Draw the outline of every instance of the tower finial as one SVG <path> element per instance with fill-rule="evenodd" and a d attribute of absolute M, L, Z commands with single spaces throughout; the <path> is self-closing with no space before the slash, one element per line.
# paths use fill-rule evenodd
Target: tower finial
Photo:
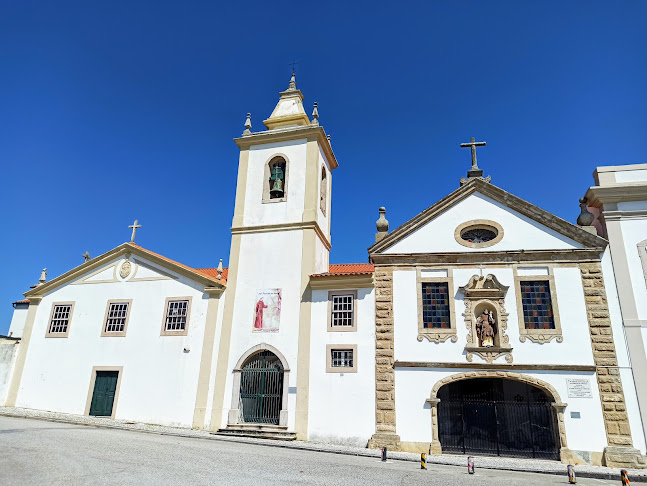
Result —
<path fill-rule="evenodd" d="M 44 268 L 41 273 L 39 280 L 39 284 L 38 285 L 46 283 L 47 275 L 47 268 Z"/>
<path fill-rule="evenodd" d="M 293 70 L 291 77 L 290 83 L 289 84 L 288 91 L 293 91 L 297 89 L 296 86 L 295 77 L 295 73 Z"/>
<path fill-rule="evenodd" d="M 385 237 L 388 233 L 389 227 L 389 223 L 385 217 L 386 211 L 385 207 L 379 207 L 379 218 L 376 222 L 376 226 L 377 232 L 375 236 L 375 241 L 376 243 Z"/>
<path fill-rule="evenodd" d="M 223 261 L 221 258 L 219 261 L 219 264 L 217 268 L 217 277 L 215 277 L 219 280 L 221 280 L 223 271 Z"/>
<path fill-rule="evenodd" d="M 245 126 L 245 131 L 244 129 L 243 135 L 251 134 L 251 126 L 252 128 L 251 121 L 251 113 L 248 113 L 247 116 L 244 126 Z"/>
<path fill-rule="evenodd" d="M 314 107 L 312 115 L 313 118 L 312 125 L 317 125 L 319 124 L 318 120 L 319 116 L 318 111 L 318 103 L 316 102 L 314 102 Z"/>

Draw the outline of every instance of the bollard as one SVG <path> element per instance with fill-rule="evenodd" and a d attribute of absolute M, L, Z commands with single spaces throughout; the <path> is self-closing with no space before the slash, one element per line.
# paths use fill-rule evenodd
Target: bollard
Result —
<path fill-rule="evenodd" d="M 470 474 L 474 474 L 474 461 L 472 457 L 470 455 L 467 460 L 468 468 L 468 473 Z"/>
<path fill-rule="evenodd" d="M 575 471 L 574 466 L 572 465 L 568 465 L 567 468 L 568 477 L 569 481 L 569 484 L 576 484 Z"/>
<path fill-rule="evenodd" d="M 426 463 L 426 455 L 425 453 L 421 453 L 421 469 L 426 470 L 427 470 Z"/>
<path fill-rule="evenodd" d="M 382 456 L 381 460 L 382 462 L 386 462 L 387 460 L 387 447 L 383 447 L 382 450 Z"/>
<path fill-rule="evenodd" d="M 621 469 L 621 477 L 622 485 L 625 486 L 629 486 L 630 484 L 629 476 L 628 475 L 628 471 L 623 469 L 622 471 Z"/>

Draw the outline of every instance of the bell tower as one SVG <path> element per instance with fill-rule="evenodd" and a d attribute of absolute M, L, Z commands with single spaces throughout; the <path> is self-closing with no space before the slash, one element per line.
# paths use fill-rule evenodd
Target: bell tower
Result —
<path fill-rule="evenodd" d="M 240 419 L 236 391 L 241 386 L 231 376 L 238 360 L 254 346 L 270 346 L 284 356 L 290 371 L 287 375 L 286 392 L 277 425 L 295 433 L 298 439 L 307 439 L 311 302 L 309 283 L 309 275 L 328 271 L 330 242 L 331 192 L 332 171 L 338 165 L 323 127 L 319 123 L 318 107 L 315 102 L 311 120 L 306 113 L 303 104 L 304 96 L 297 86 L 293 73 L 288 88 L 280 93 L 280 97 L 271 115 L 263 123 L 266 129 L 256 132 L 252 130 L 252 116 L 248 114 L 243 135 L 235 140 L 240 152 L 227 286 L 217 367 L 211 428 L 233 427 Z M 272 315 L 272 326 L 266 330 L 258 317 L 260 307 L 265 317 Z M 278 309 L 264 307 L 268 298 L 279 302 Z"/>

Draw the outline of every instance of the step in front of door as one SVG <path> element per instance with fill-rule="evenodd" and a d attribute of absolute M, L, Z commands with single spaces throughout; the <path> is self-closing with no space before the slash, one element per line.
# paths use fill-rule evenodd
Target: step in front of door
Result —
<path fill-rule="evenodd" d="M 229 426 L 214 433 L 214 434 L 219 435 L 242 437 L 259 438 L 274 440 L 296 440 L 296 434 L 292 432 L 288 432 L 286 427 L 259 425 L 242 425 Z"/>

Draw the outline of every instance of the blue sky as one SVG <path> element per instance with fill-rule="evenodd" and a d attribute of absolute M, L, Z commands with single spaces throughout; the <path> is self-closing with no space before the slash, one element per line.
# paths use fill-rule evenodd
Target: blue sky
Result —
<path fill-rule="evenodd" d="M 43 266 L 52 278 L 81 263 L 86 249 L 94 257 L 130 239 L 129 225 L 136 217 L 144 227 L 137 234 L 138 244 L 191 266 L 216 266 L 219 258 L 228 259 L 238 154 L 232 138 L 241 135 L 246 112 L 252 112 L 253 129 L 258 131 L 290 79 L 289 61 L 297 59 L 297 85 L 303 92 L 308 113 L 314 101 L 319 102 L 320 122 L 329 134 L 340 166 L 333 174 L 332 262 L 367 261 L 366 249 L 374 240 L 378 206 L 385 205 L 392 230 L 454 189 L 470 164 L 469 150 L 458 146 L 473 136 L 489 144 L 479 151 L 479 163 L 493 183 L 574 223 L 578 213 L 578 200 L 591 183 L 595 166 L 647 162 L 644 148 L 647 125 L 647 35 L 644 28 L 647 2 L 543 1 L 380 2 L 166 2 L 162 1 L 66 2 L 4 2 L 0 19 L 0 157 L 1 166 L 0 219 L 4 236 L 0 241 L 3 275 L 0 281 L 0 334 L 8 331 L 12 305 L 36 281 Z"/>

